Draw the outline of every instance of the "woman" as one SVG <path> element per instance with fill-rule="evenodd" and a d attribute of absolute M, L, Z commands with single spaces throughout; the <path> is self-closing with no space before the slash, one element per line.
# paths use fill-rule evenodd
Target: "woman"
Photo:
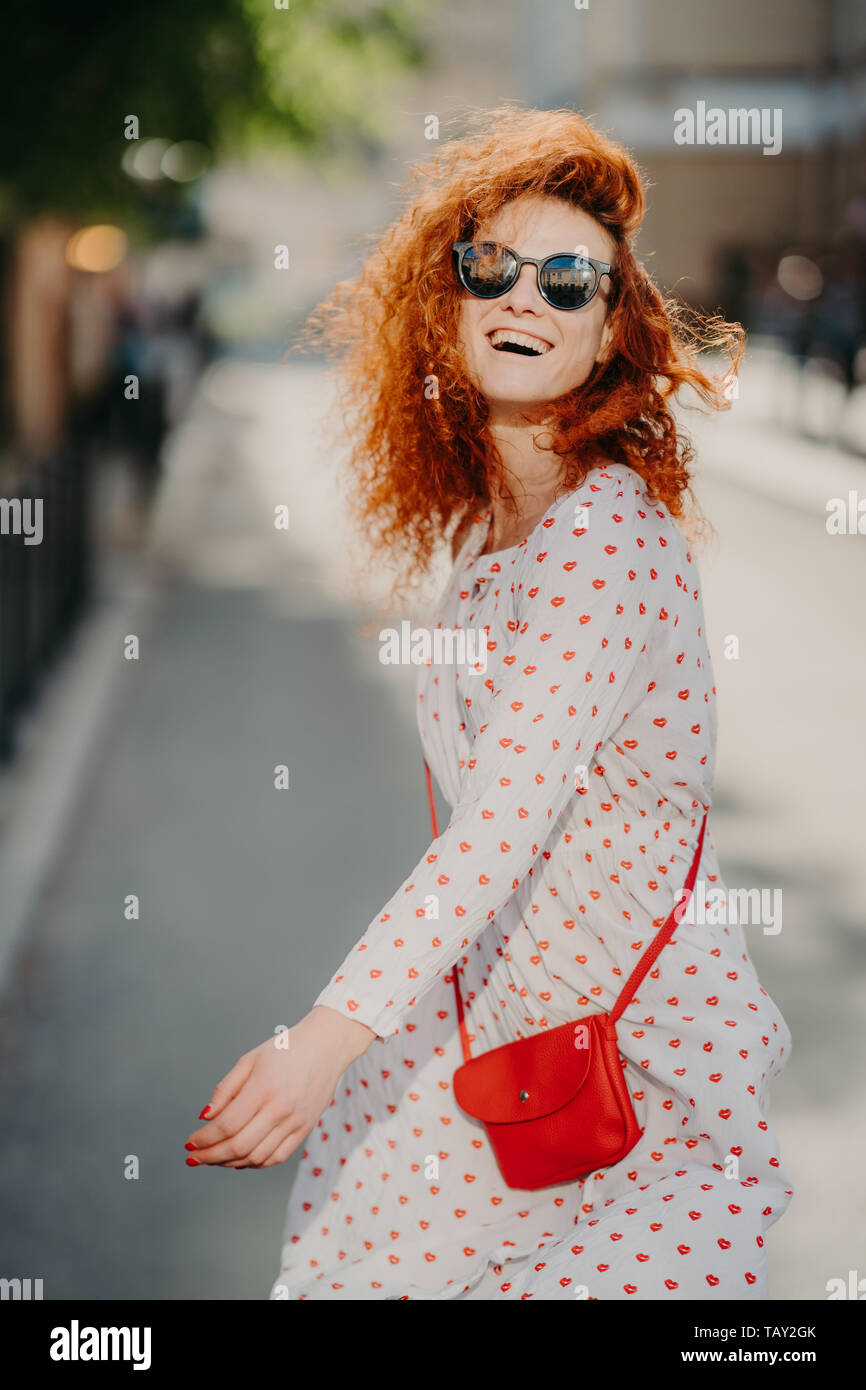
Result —
<path fill-rule="evenodd" d="M 715 319 L 687 335 L 631 251 L 645 205 L 640 178 L 627 154 L 573 113 L 502 109 L 437 157 L 417 195 L 351 285 L 341 285 L 313 319 L 312 331 L 343 357 L 364 514 L 384 544 L 404 544 L 404 578 L 424 567 L 440 537 L 451 536 L 454 567 L 438 613 L 439 627 L 487 633 L 486 670 L 421 666 L 418 717 L 426 757 L 452 810 L 449 820 L 280 1049 L 271 1039 L 244 1056 L 218 1085 L 189 1144 L 196 1162 L 267 1168 L 305 1144 L 289 1207 L 275 1299 L 766 1299 L 765 1233 L 792 1196 L 766 1117 L 769 1081 L 786 1062 L 790 1032 L 753 970 L 741 925 L 703 925 L 701 913 L 686 915 L 619 1022 L 619 1047 L 641 1137 L 625 1158 L 580 1180 L 528 1192 L 506 1186 L 482 1127 L 456 1105 L 452 1078 L 462 1059 L 452 984 L 456 960 L 473 1056 L 612 1006 L 638 958 L 677 901 L 712 797 L 717 708 L 696 568 L 682 531 L 691 449 L 677 431 L 667 400 L 682 385 L 721 408 L 724 388 L 696 364 L 696 344 L 727 348 L 735 370 L 742 350 L 742 331 Z M 703 843 L 698 890 L 722 884 L 710 833 Z"/>

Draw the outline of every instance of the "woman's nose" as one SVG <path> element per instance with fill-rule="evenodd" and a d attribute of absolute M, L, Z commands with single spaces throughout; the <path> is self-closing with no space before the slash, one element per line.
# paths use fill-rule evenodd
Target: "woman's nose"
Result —
<path fill-rule="evenodd" d="M 508 293 L 504 298 L 504 302 L 518 311 L 537 311 L 545 304 L 538 290 L 537 275 L 537 267 L 532 264 L 524 264 L 521 268 L 517 280 Z"/>

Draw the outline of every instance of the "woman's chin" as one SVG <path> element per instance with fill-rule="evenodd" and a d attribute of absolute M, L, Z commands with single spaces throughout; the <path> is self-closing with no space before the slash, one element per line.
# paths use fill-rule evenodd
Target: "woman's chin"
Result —
<path fill-rule="evenodd" d="M 522 391 L 503 392 L 500 385 L 499 389 L 483 391 L 490 410 L 490 421 L 505 420 L 519 413 L 525 417 L 526 412 L 545 411 L 556 397 L 548 394 L 526 389 Z"/>

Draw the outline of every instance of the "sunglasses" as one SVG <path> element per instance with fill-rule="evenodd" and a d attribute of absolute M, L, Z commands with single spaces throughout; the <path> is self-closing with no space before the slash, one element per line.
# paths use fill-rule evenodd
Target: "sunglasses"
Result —
<path fill-rule="evenodd" d="M 490 299 L 503 295 L 515 285 L 524 264 L 533 264 L 537 270 L 537 282 L 541 297 L 554 308 L 567 311 L 582 308 L 593 299 L 604 275 L 611 275 L 611 265 L 578 254 L 558 253 L 539 260 L 531 257 L 520 257 L 511 247 L 495 242 L 454 242 L 452 248 L 457 276 L 463 288 L 475 297 Z"/>

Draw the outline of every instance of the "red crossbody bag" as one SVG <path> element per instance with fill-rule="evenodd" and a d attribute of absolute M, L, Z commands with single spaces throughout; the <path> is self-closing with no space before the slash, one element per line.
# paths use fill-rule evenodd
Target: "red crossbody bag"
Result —
<path fill-rule="evenodd" d="M 505 1183 L 511 1188 L 534 1190 L 575 1180 L 622 1160 L 641 1137 L 619 1054 L 616 1024 L 664 946 L 671 938 L 687 906 L 696 879 L 707 820 L 705 812 L 694 857 L 679 901 L 640 959 L 610 1011 L 587 1015 L 580 1019 L 498 1047 L 475 1058 L 471 1056 L 458 978 L 459 962 L 454 964 L 453 979 L 464 1062 L 454 1073 L 454 1094 L 460 1107 L 483 1124 Z M 430 770 L 424 761 L 433 837 L 439 836 Z"/>

